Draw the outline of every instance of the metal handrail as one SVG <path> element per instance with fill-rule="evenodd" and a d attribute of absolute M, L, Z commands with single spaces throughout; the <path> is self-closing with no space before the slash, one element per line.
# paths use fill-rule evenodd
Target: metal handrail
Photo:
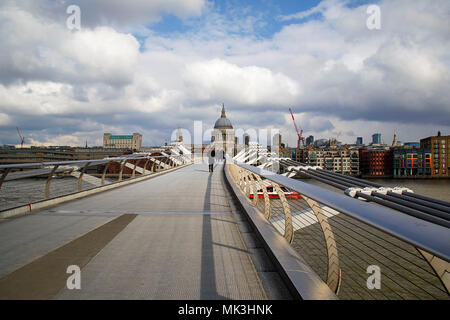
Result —
<path fill-rule="evenodd" d="M 449 213 L 450 213 L 450 203 L 441 200 L 428 197 L 407 191 L 409 189 L 404 189 L 401 194 L 389 191 L 388 190 L 386 194 L 393 197 L 429 207 L 432 208 Z M 337 178 L 341 180 L 346 183 L 350 184 L 354 186 L 368 187 L 383 188 L 387 188 L 385 186 L 361 179 L 328 170 L 322 169 L 316 167 L 316 172 L 333 178 Z M 280 164 L 290 169 L 298 172 L 297 167 L 304 171 L 302 167 L 308 167 L 308 165 L 303 163 L 294 161 L 289 159 L 284 159 L 280 161 Z"/>
<path fill-rule="evenodd" d="M 450 216 L 448 213 L 421 205 L 392 197 L 388 191 L 385 195 L 374 190 L 373 190 L 371 194 L 366 194 L 358 191 L 355 198 L 361 198 L 367 201 L 371 201 L 387 207 L 433 223 L 441 225 L 448 228 L 450 227 Z M 355 186 L 355 185 L 345 180 L 331 174 L 326 173 L 321 170 L 310 170 L 291 168 L 291 171 L 297 172 L 342 190 L 345 192 Z"/>
<path fill-rule="evenodd" d="M 50 186 L 53 175 L 56 171 L 56 170 L 62 166 L 75 165 L 83 165 L 81 173 L 78 179 L 78 191 L 81 191 L 82 187 L 82 178 L 87 168 L 94 165 L 106 164 L 101 180 L 102 186 L 105 182 L 105 175 L 110 163 L 115 162 L 121 162 L 119 177 L 119 181 L 121 181 L 124 167 L 129 160 L 147 160 L 145 167 L 150 159 L 151 160 L 156 163 L 156 159 L 161 158 L 159 159 L 165 158 L 164 164 L 166 164 L 170 158 L 175 158 L 182 157 L 182 155 L 163 155 L 159 156 L 143 155 L 136 156 L 132 154 L 120 157 L 116 157 L 92 160 L 79 160 L 59 161 L 36 163 L 28 163 L 5 165 L 0 165 L 0 170 L 4 169 L 0 176 L 0 190 L 9 173 L 15 168 L 15 169 L 31 167 L 40 167 L 37 169 L 28 171 L 26 175 L 16 179 L 27 178 L 34 176 L 48 175 L 45 192 L 45 198 L 50 197 Z M 46 173 L 39 172 L 45 168 L 50 168 L 53 166 L 50 172 Z M 137 165 L 136 162 L 132 175 L 134 178 Z M 163 161 L 159 161 L 159 167 Z M 182 161 L 183 164 L 186 161 Z M 31 171 L 32 175 L 29 174 Z M 171 160 L 173 165 L 173 161 Z"/>
<path fill-rule="evenodd" d="M 293 179 L 259 168 L 227 158 L 227 160 L 247 170 L 286 187 L 342 213 L 352 217 L 369 225 L 428 252 L 446 261 L 450 261 L 450 233 L 448 228 L 406 215 L 394 210 L 360 201 L 332 191 L 297 180 Z"/>
<path fill-rule="evenodd" d="M 42 168 L 46 166 L 63 165 L 83 164 L 90 163 L 94 165 L 97 164 L 107 163 L 113 161 L 133 160 L 154 158 L 158 158 L 177 157 L 182 157 L 182 155 L 155 156 L 142 156 L 137 157 L 114 157 L 101 159 L 89 160 L 79 160 L 57 161 L 48 162 L 28 163 L 12 164 L 4 165 L 0 165 L 0 169 L 17 169 L 29 167 L 34 167 L 38 166 Z"/>

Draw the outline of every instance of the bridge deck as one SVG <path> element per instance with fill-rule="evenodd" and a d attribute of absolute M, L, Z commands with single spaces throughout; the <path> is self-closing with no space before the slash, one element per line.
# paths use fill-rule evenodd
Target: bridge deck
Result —
<path fill-rule="evenodd" d="M 165 175 L 50 208 L 31 215 L 9 220 L 0 224 L 0 298 L 75 299 L 263 299 L 267 297 L 247 248 L 244 243 L 228 202 L 222 183 L 222 171 L 218 166 L 213 174 L 209 173 L 206 165 L 192 165 Z M 67 267 L 72 264 L 81 266 L 81 290 L 70 290 L 66 289 Z"/>

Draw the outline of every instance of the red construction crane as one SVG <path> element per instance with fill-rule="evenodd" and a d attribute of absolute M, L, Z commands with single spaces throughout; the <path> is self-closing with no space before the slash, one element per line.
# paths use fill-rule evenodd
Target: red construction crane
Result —
<path fill-rule="evenodd" d="M 298 149 L 300 146 L 301 142 L 303 142 L 304 138 L 302 136 L 303 130 L 301 130 L 300 133 L 295 122 L 294 116 L 292 111 L 290 107 L 289 109 L 295 128 L 296 132 L 298 136 L 298 140 L 297 147 Z"/>
<path fill-rule="evenodd" d="M 25 139 L 21 134 L 18 127 L 16 126 L 17 131 L 20 138 L 21 144 L 21 148 L 23 148 L 24 140 Z"/>

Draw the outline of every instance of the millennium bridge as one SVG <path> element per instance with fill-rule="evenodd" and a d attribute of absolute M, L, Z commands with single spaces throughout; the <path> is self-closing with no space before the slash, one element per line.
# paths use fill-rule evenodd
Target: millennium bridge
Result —
<path fill-rule="evenodd" d="M 192 154 L 180 144 L 163 153 L 140 153 L 96 160 L 31 163 L 0 166 L 0 196 L 6 199 L 21 199 L 0 210 L 0 299 L 135 299 L 218 300 L 227 299 L 252 300 L 277 299 L 281 300 L 392 299 L 449 299 L 450 277 L 450 203 L 417 194 L 406 188 L 387 188 L 374 183 L 282 158 L 253 142 L 233 158 L 215 162 L 213 174 L 208 171 L 207 159 Z M 325 183 L 342 192 L 337 192 L 300 181 L 296 177 L 307 177 Z M 63 190 L 62 180 L 74 182 L 68 192 Z M 18 182 L 28 180 L 37 177 L 32 188 Z M 39 194 L 39 199 L 23 196 L 30 193 Z"/>

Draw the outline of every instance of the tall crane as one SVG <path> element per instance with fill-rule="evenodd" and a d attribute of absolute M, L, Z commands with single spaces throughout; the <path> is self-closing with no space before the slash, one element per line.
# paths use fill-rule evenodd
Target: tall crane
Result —
<path fill-rule="evenodd" d="M 18 127 L 16 126 L 17 131 L 21 142 L 21 148 L 23 148 L 24 141 L 25 139 L 21 134 Z"/>
<path fill-rule="evenodd" d="M 293 121 L 296 132 L 298 137 L 297 148 L 299 148 L 302 142 L 304 146 L 304 137 L 302 137 L 303 129 L 299 132 L 299 131 L 296 124 L 293 113 L 290 107 L 289 110 Z"/>

